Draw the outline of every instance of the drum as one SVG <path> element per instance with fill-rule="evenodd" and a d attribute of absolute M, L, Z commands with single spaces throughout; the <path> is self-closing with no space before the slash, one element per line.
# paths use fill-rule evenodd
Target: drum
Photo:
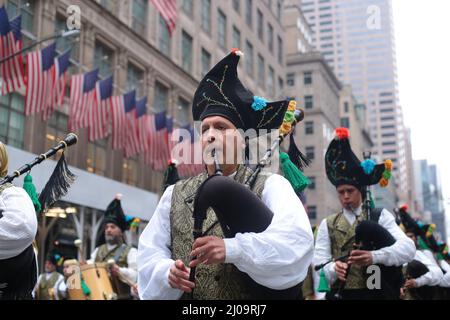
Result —
<path fill-rule="evenodd" d="M 84 265 L 80 267 L 81 273 L 81 278 L 89 289 L 90 293 L 84 300 L 116 300 L 118 296 L 114 293 L 108 274 L 107 267 L 106 263 L 96 263 L 94 264 L 90 264 Z"/>

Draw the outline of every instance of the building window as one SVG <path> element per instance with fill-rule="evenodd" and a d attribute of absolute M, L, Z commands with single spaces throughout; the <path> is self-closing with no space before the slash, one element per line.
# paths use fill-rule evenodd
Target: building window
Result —
<path fill-rule="evenodd" d="M 139 34 L 143 36 L 145 36 L 146 29 L 147 13 L 147 5 L 148 1 L 144 0 L 134 0 L 133 2 L 132 13 L 132 29 Z"/>
<path fill-rule="evenodd" d="M 305 124 L 305 134 L 314 134 L 314 125 L 313 121 L 306 121 Z"/>
<path fill-rule="evenodd" d="M 282 17 L 282 6 L 281 1 L 277 1 L 277 17 L 278 21 L 281 21 Z"/>
<path fill-rule="evenodd" d="M 226 25 L 227 23 L 226 16 L 219 8 L 218 13 L 218 44 L 220 48 L 225 49 L 226 49 L 227 45 L 226 44 Z"/>
<path fill-rule="evenodd" d="M 278 84 L 280 95 L 281 96 L 282 96 L 284 88 L 284 82 L 282 78 L 280 76 L 278 79 Z"/>
<path fill-rule="evenodd" d="M 155 87 L 154 108 L 156 113 L 162 112 L 167 110 L 168 104 L 168 88 L 163 85 L 157 81 L 156 80 Z"/>
<path fill-rule="evenodd" d="M 6 3 L 6 7 L 9 19 L 12 19 L 19 15 L 21 15 L 22 30 L 25 30 L 31 34 L 35 34 L 34 22 L 34 18 L 36 5 L 35 6 L 36 0 L 7 0 Z M 23 46 L 24 48 L 27 44 L 25 42 Z"/>
<path fill-rule="evenodd" d="M 94 68 L 99 68 L 99 78 L 105 78 L 113 74 L 113 55 L 114 55 L 113 51 L 98 41 L 95 42 L 94 59 Z"/>
<path fill-rule="evenodd" d="M 182 9 L 189 17 L 193 17 L 193 0 L 182 0 Z"/>
<path fill-rule="evenodd" d="M 311 71 L 307 71 L 303 73 L 304 77 L 304 85 L 308 85 L 312 84 L 312 73 Z"/>
<path fill-rule="evenodd" d="M 251 30 L 252 28 L 252 9 L 252 0 L 246 0 L 246 21 L 247 25 Z"/>
<path fill-rule="evenodd" d="M 304 96 L 304 103 L 305 109 L 312 109 L 313 107 L 313 96 L 311 95 L 308 95 Z"/>
<path fill-rule="evenodd" d="M 294 73 L 291 73 L 287 74 L 287 86 L 291 87 L 294 86 L 295 86 L 295 75 Z"/>
<path fill-rule="evenodd" d="M 267 89 L 271 98 L 274 98 L 275 96 L 275 77 L 274 70 L 270 65 L 268 69 Z"/>
<path fill-rule="evenodd" d="M 100 4 L 109 11 L 113 14 L 115 14 L 117 12 L 117 8 L 118 2 L 117 0 L 100 0 Z"/>
<path fill-rule="evenodd" d="M 257 62 L 258 68 L 258 76 L 257 80 L 258 86 L 259 86 L 264 89 L 265 87 L 265 69 L 264 58 L 260 55 L 258 54 Z"/>
<path fill-rule="evenodd" d="M 311 176 L 307 178 L 311 181 L 309 182 L 311 182 L 309 186 L 307 187 L 311 190 L 315 190 L 316 188 L 316 178 L 313 176 Z"/>
<path fill-rule="evenodd" d="M 201 62 L 202 69 L 201 72 L 202 78 L 208 73 L 211 67 L 211 54 L 203 48 L 202 47 Z"/>
<path fill-rule="evenodd" d="M 16 93 L 13 93 L 8 95 L 0 96 L 0 141 L 23 150 L 24 144 L 24 130 L 25 126 L 24 105 L 24 97 Z"/>
<path fill-rule="evenodd" d="M 71 65 L 69 68 L 71 74 L 75 74 L 79 71 L 77 70 L 80 58 L 79 59 L 80 47 L 80 42 L 78 41 L 74 42 L 73 39 L 65 37 L 59 37 L 56 41 L 56 50 L 60 55 L 70 48 L 71 48 L 70 59 Z M 55 33 L 59 33 L 63 31 L 68 31 L 66 22 L 67 18 L 63 16 L 57 15 L 55 22 Z"/>
<path fill-rule="evenodd" d="M 269 22 L 268 24 L 268 47 L 270 52 L 273 53 L 273 43 L 274 31 L 272 26 Z"/>
<path fill-rule="evenodd" d="M 257 32 L 259 40 L 264 41 L 264 37 L 263 30 L 264 32 L 263 25 L 264 21 L 263 20 L 263 15 L 262 13 L 258 8 L 257 13 Z"/>
<path fill-rule="evenodd" d="M 347 113 L 349 112 L 349 103 L 348 102 L 344 102 L 344 112 Z"/>
<path fill-rule="evenodd" d="M 97 140 L 93 142 L 88 142 L 88 152 L 86 161 L 87 167 L 87 171 L 93 173 L 103 176 L 105 176 L 106 170 L 106 139 L 100 139 L 102 140 Z"/>
<path fill-rule="evenodd" d="M 232 1 L 233 7 L 233 9 L 238 13 L 240 13 L 240 0 L 234 0 Z"/>
<path fill-rule="evenodd" d="M 311 219 L 316 219 L 317 217 L 317 207 L 315 206 L 307 206 L 307 214 L 310 220 Z"/>
<path fill-rule="evenodd" d="M 144 93 L 143 87 L 145 86 L 143 85 L 144 79 L 144 73 L 142 70 L 130 63 L 128 63 L 127 74 L 127 92 L 134 89 L 136 90 L 136 96 L 142 96 Z"/>
<path fill-rule="evenodd" d="M 315 150 L 314 146 L 309 146 L 305 148 L 306 155 L 310 160 L 314 160 L 315 156 Z"/>
<path fill-rule="evenodd" d="M 67 133 L 68 116 L 63 113 L 59 111 L 55 111 L 52 115 L 48 121 L 47 125 L 46 136 L 46 151 L 54 146 L 60 141 L 64 139 Z"/>
<path fill-rule="evenodd" d="M 132 158 L 128 159 L 124 159 L 123 161 L 122 182 L 129 185 L 136 186 L 137 186 L 138 178 L 138 162 L 136 158 Z"/>
<path fill-rule="evenodd" d="M 278 37 L 278 60 L 279 64 L 283 64 L 283 56 L 284 52 L 283 47 L 283 41 L 281 37 L 279 35 Z"/>
<path fill-rule="evenodd" d="M 180 97 L 178 100 L 178 104 L 176 117 L 178 122 L 181 127 L 188 125 L 190 122 L 190 117 L 189 119 L 190 111 L 190 103 L 186 100 Z"/>
<path fill-rule="evenodd" d="M 211 0 L 202 0 L 201 13 L 201 26 L 204 31 L 209 34 L 210 34 L 211 30 Z"/>
<path fill-rule="evenodd" d="M 254 76 L 253 57 L 253 46 L 247 40 L 246 42 L 246 51 L 245 49 L 246 55 L 246 60 L 245 58 L 246 66 L 246 71 L 249 76 L 252 77 Z"/>
<path fill-rule="evenodd" d="M 349 128 L 349 119 L 348 117 L 344 117 L 340 119 L 341 121 L 340 120 L 341 124 L 341 127 Z"/>
<path fill-rule="evenodd" d="M 160 14 L 159 17 L 159 49 L 164 55 L 169 56 L 170 56 L 171 52 L 171 44 L 170 40 L 171 40 L 168 29 L 166 23 L 164 19 Z"/>
<path fill-rule="evenodd" d="M 240 48 L 241 46 L 241 35 L 239 29 L 237 29 L 234 25 L 233 28 L 232 45 L 233 48 Z"/>
<path fill-rule="evenodd" d="M 189 73 L 192 71 L 192 42 L 193 40 L 191 36 L 183 30 L 182 33 L 182 69 Z"/>

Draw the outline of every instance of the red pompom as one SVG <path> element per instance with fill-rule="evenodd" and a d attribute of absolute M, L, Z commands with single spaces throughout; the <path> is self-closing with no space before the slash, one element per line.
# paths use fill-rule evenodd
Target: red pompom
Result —
<path fill-rule="evenodd" d="M 409 208 L 407 204 L 405 204 L 401 206 L 400 209 L 401 211 L 408 212 L 408 208 Z"/>
<path fill-rule="evenodd" d="M 340 140 L 347 139 L 349 138 L 349 130 L 346 128 L 342 127 L 340 128 L 336 128 L 335 132 L 335 136 Z"/>

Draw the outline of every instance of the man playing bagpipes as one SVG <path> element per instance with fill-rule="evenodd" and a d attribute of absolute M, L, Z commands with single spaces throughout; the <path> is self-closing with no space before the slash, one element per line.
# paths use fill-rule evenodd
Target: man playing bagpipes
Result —
<path fill-rule="evenodd" d="M 107 207 L 104 220 L 104 231 L 105 243 L 95 249 L 91 255 L 90 263 L 102 262 L 107 263 L 114 262 L 110 265 L 111 275 L 111 281 L 114 292 L 116 292 L 119 300 L 126 300 L 132 298 L 132 289 L 129 285 L 137 282 L 137 264 L 136 259 L 137 253 L 137 249 L 125 243 L 124 233 L 131 226 L 124 213 L 121 205 L 120 194 L 118 194 L 114 200 Z"/>
<path fill-rule="evenodd" d="M 32 243 L 37 232 L 37 219 L 35 209 L 30 198 L 24 189 L 14 186 L 10 183 L 6 183 L 0 186 L 0 299 L 31 299 L 33 290 L 37 277 L 37 265 Z M 4 144 L 0 142 L 0 179 L 7 175 L 8 167 L 8 156 L 6 148 Z"/>
<path fill-rule="evenodd" d="M 436 260 L 434 253 L 439 257 L 442 255 L 440 246 L 432 234 L 433 225 L 428 224 L 424 224 L 419 221 L 414 220 L 409 214 L 407 205 L 403 205 L 398 209 L 398 214 L 401 225 L 408 237 L 413 240 L 417 248 L 414 260 L 407 264 L 404 269 L 406 279 L 403 290 L 403 299 L 414 300 L 424 300 L 439 299 L 441 291 L 440 285 L 444 275 L 443 271 Z"/>
<path fill-rule="evenodd" d="M 193 100 L 193 119 L 201 122 L 201 141 L 205 161 L 217 157 L 206 165 L 206 172 L 167 187 L 149 223 L 140 238 L 138 250 L 138 286 L 141 299 L 177 299 L 182 298 L 205 299 L 293 299 L 301 297 L 301 283 L 306 276 L 313 254 L 313 238 L 310 224 L 302 204 L 288 181 L 280 175 L 261 171 L 256 175 L 252 175 L 255 171 L 239 163 L 238 152 L 246 144 L 237 129 L 268 129 L 279 129 L 287 113 L 288 101 L 270 102 L 255 96 L 242 85 L 237 76 L 237 66 L 242 52 L 234 50 L 208 73 L 200 83 Z M 226 160 L 233 151 L 232 163 L 217 160 L 219 154 Z M 293 117 L 292 109 L 286 117 Z"/>
<path fill-rule="evenodd" d="M 390 161 L 377 165 L 370 158 L 360 162 L 350 147 L 348 129 L 339 127 L 336 131 L 336 137 L 331 141 L 325 156 L 325 162 L 327 177 L 336 188 L 339 200 L 343 210 L 328 217 L 321 222 L 316 239 L 314 259 L 313 263 L 317 267 L 323 265 L 320 269 L 320 291 L 328 291 L 328 282 L 331 286 L 331 291 L 327 293 L 327 299 L 398 299 L 400 295 L 401 279 L 401 266 L 413 259 L 415 252 L 414 244 L 397 225 L 393 215 L 385 209 L 372 209 L 369 204 L 370 196 L 367 187 L 378 182 L 383 186 L 387 185 L 392 165 Z M 365 268 L 374 264 L 380 265 L 381 270 L 388 271 L 381 278 L 381 290 L 368 288 L 367 283 L 368 275 Z M 370 243 L 375 243 L 376 250 L 368 248 Z M 353 247 L 355 243 L 364 245 L 359 249 Z"/>

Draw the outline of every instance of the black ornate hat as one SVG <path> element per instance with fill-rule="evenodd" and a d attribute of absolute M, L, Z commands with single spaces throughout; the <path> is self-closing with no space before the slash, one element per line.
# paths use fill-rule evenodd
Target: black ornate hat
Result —
<path fill-rule="evenodd" d="M 236 128 L 245 130 L 250 129 L 278 129 L 282 123 L 289 103 L 287 100 L 273 102 L 269 102 L 262 97 L 254 96 L 252 92 L 245 88 L 238 77 L 237 68 L 240 57 L 244 53 L 234 48 L 230 54 L 229 54 L 213 67 L 205 76 L 200 83 L 195 93 L 193 103 L 193 117 L 194 121 L 202 120 L 207 117 L 218 115 L 226 118 L 234 124 Z"/>
<path fill-rule="evenodd" d="M 386 187 L 391 176 L 392 164 L 392 160 L 386 160 L 384 164 L 377 164 L 371 159 L 367 159 L 361 162 L 353 152 L 349 142 L 349 133 L 347 128 L 337 128 L 335 131 L 335 137 L 331 142 L 327 150 L 325 157 L 325 164 L 327 176 L 331 183 L 337 187 L 344 184 L 352 185 L 359 188 L 379 183 L 382 187 Z"/>
<path fill-rule="evenodd" d="M 120 195 L 117 195 L 115 199 L 111 201 L 106 210 L 105 215 L 104 223 L 112 223 L 116 225 L 123 231 L 124 231 L 128 230 L 129 226 L 125 215 L 122 208 L 120 199 Z"/>

